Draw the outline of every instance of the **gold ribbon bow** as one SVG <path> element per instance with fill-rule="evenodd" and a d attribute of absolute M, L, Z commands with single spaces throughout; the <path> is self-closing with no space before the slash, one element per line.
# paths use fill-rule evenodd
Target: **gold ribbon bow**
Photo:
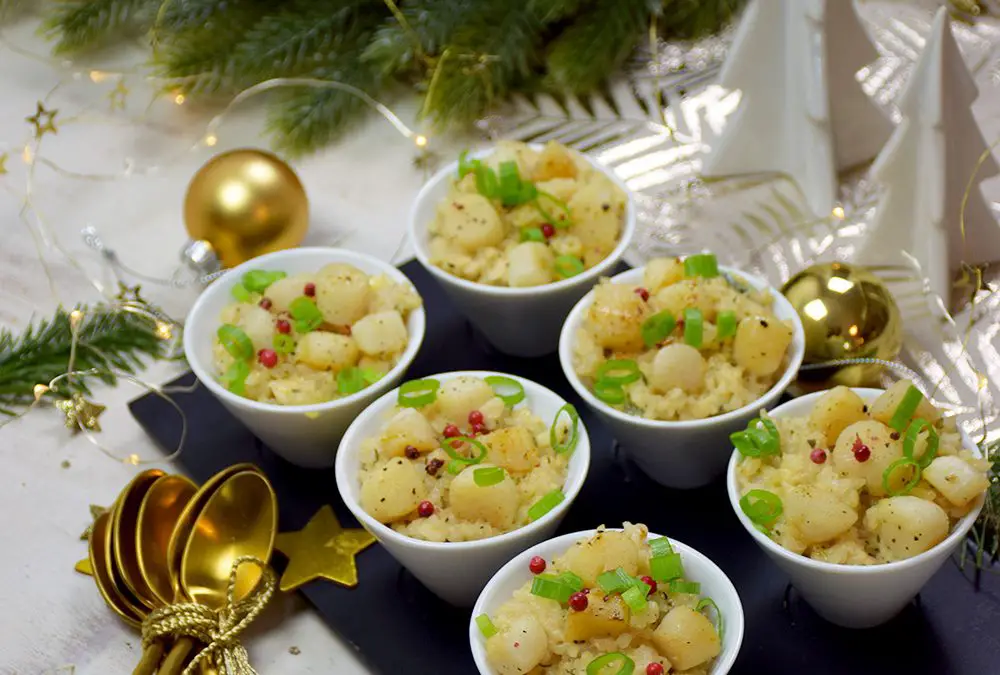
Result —
<path fill-rule="evenodd" d="M 249 662 L 247 652 L 238 639 L 240 634 L 263 610 L 276 589 L 276 576 L 267 563 L 255 557 L 243 556 L 235 560 L 231 571 L 227 592 L 227 603 L 221 610 L 217 611 L 199 603 L 177 603 L 160 608 L 150 613 L 142 624 L 142 642 L 144 649 L 157 639 L 168 636 L 176 639 L 185 636 L 192 637 L 206 645 L 186 667 L 181 675 L 193 675 L 202 661 L 209 659 L 223 666 L 227 675 L 257 675 Z M 238 601 L 234 598 L 237 570 L 244 564 L 252 564 L 260 568 L 262 576 L 255 589 L 244 598 Z"/>

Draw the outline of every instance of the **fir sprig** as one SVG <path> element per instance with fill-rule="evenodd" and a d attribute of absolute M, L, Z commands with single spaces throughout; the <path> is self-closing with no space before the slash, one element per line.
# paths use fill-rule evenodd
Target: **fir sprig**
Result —
<path fill-rule="evenodd" d="M 158 0 L 59 0 L 41 28 L 46 36 L 58 39 L 53 50 L 58 53 L 68 53 L 99 46 L 114 36 L 135 31 L 146 22 L 160 4 Z"/>
<path fill-rule="evenodd" d="M 34 387 L 38 384 L 47 384 L 56 377 L 67 372 L 73 338 L 69 312 L 60 307 L 53 316 L 29 325 L 19 336 L 7 328 L 0 330 L 0 414 L 13 415 L 16 408 L 28 405 L 34 400 Z M 165 355 L 166 342 L 157 336 L 155 320 L 133 313 L 101 305 L 92 308 L 80 307 L 84 317 L 78 329 L 78 340 L 74 370 L 99 369 L 99 379 L 112 386 L 117 380 L 113 370 L 132 374 L 143 367 L 142 357 L 160 358 Z M 57 395 L 67 396 L 74 392 L 90 393 L 87 378 L 76 377 L 61 383 Z"/>

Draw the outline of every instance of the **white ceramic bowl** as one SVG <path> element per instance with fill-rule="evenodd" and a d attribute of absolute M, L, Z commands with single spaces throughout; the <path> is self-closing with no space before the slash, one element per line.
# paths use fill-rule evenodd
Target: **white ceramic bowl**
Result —
<path fill-rule="evenodd" d="M 949 536 L 935 547 L 912 558 L 885 564 L 865 566 L 837 564 L 814 560 L 787 550 L 757 530 L 739 506 L 740 494 L 735 476 L 740 454 L 734 450 L 728 469 L 727 486 L 731 505 L 743 526 L 770 558 L 790 577 L 793 584 L 818 614 L 832 623 L 849 628 L 869 628 L 890 620 L 908 604 L 965 538 L 984 505 L 982 496 L 973 511 L 957 522 Z M 791 400 L 771 411 L 771 417 L 778 418 L 804 416 L 810 412 L 817 398 L 826 392 L 817 392 Z M 879 389 L 855 388 L 856 392 L 867 402 L 873 401 L 883 391 Z M 969 449 L 979 454 L 978 448 L 963 434 L 964 442 Z"/>
<path fill-rule="evenodd" d="M 292 274 L 314 272 L 330 263 L 348 263 L 371 275 L 384 274 L 395 281 L 413 285 L 398 269 L 373 257 L 337 248 L 314 247 L 285 250 L 260 256 L 234 268 L 215 281 L 202 292 L 187 316 L 184 333 L 184 348 L 187 361 L 202 384 L 219 399 L 222 404 L 270 448 L 292 463 L 306 467 L 329 467 L 333 465 L 338 442 L 349 425 L 368 404 L 398 384 L 419 350 L 425 333 L 425 314 L 423 306 L 411 312 L 407 319 L 408 345 L 395 367 L 381 380 L 359 392 L 343 398 L 317 404 L 289 406 L 258 402 L 233 394 L 217 381 L 212 356 L 213 344 L 223 308 L 233 302 L 231 291 L 245 272 L 255 269 L 280 270 Z"/>
<path fill-rule="evenodd" d="M 542 517 L 520 528 L 494 537 L 466 542 L 431 542 L 406 536 L 383 524 L 364 511 L 360 505 L 359 453 L 363 440 L 378 435 L 397 399 L 398 391 L 394 390 L 385 394 L 365 410 L 349 428 L 341 443 L 335 467 L 337 488 L 343 501 L 363 526 L 372 533 L 393 557 L 434 593 L 452 605 L 470 607 L 488 579 L 513 556 L 552 535 L 582 487 L 588 473 L 591 451 L 589 437 L 581 420 L 579 440 L 570 460 L 563 489 L 565 500 Z M 524 404 L 544 420 L 551 421 L 566 401 L 550 390 L 529 380 L 511 374 L 482 371 L 460 371 L 428 376 L 443 382 L 462 376 L 483 377 L 500 374 L 522 383 L 526 393 Z"/>
<path fill-rule="evenodd" d="M 609 256 L 592 268 L 576 276 L 546 285 L 522 288 L 500 287 L 468 281 L 448 273 L 430 262 L 428 226 L 434 219 L 438 203 L 447 196 L 451 181 L 457 174 L 458 163 L 454 162 L 435 174 L 418 194 L 410 216 L 409 231 L 417 259 L 438 281 L 462 314 L 502 353 L 524 357 L 537 357 L 556 351 L 562 321 L 575 303 L 622 258 L 633 237 L 636 219 L 633 195 L 623 182 L 610 170 L 584 155 L 586 160 L 616 183 L 626 196 L 626 204 L 620 241 Z M 484 158 L 492 153 L 491 149 L 473 155 Z M 531 145 L 537 150 L 542 145 Z"/>
<path fill-rule="evenodd" d="M 496 670 L 490 666 L 485 649 L 486 641 L 475 622 L 475 618 L 483 614 L 494 616 L 497 610 L 512 597 L 513 593 L 533 577 L 528 567 L 531 557 L 538 555 L 548 560 L 563 555 L 575 542 L 595 536 L 597 529 L 567 534 L 541 543 L 523 552 L 503 566 L 486 585 L 475 604 L 469 626 L 469 638 L 475 662 L 481 675 L 497 675 Z M 733 584 L 721 569 L 702 553 L 678 541 L 671 539 L 671 546 L 681 555 L 687 580 L 701 583 L 702 595 L 713 598 L 722 615 L 724 627 L 721 652 L 708 675 L 726 675 L 735 662 L 744 636 L 744 617 L 741 601 Z M 649 533 L 649 540 L 662 536 Z"/>
<path fill-rule="evenodd" d="M 728 435 L 743 428 L 763 409 L 773 407 L 796 376 L 804 355 L 805 339 L 801 321 L 794 309 L 784 296 L 761 279 L 741 271 L 720 266 L 721 270 L 744 280 L 756 289 L 768 289 L 774 298 L 773 311 L 778 318 L 791 321 L 795 330 L 786 358 L 785 371 L 778 381 L 761 397 L 750 404 L 730 412 L 699 420 L 671 421 L 650 420 L 622 412 L 598 399 L 582 381 L 573 368 L 573 349 L 578 331 L 593 300 L 593 292 L 589 293 L 571 311 L 562 329 L 559 347 L 559 358 L 565 376 L 576 391 L 610 428 L 630 457 L 652 479 L 667 487 L 686 489 L 704 486 L 723 474 L 732 449 Z M 614 283 L 641 283 L 644 268 L 636 268 L 612 277 Z"/>

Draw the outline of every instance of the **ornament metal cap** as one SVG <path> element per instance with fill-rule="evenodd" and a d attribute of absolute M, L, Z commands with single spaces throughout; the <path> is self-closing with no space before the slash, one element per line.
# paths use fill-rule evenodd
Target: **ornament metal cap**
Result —
<path fill-rule="evenodd" d="M 180 251 L 180 258 L 184 265 L 201 276 L 215 273 L 221 269 L 221 263 L 211 244 L 205 240 L 189 240 Z"/>

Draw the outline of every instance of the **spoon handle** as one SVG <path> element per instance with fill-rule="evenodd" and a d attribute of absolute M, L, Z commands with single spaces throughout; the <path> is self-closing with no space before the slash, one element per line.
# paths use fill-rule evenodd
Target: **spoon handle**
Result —
<path fill-rule="evenodd" d="M 185 662 L 195 645 L 193 638 L 187 637 L 181 637 L 174 645 L 163 662 L 159 670 L 157 675 L 178 675 L 183 671 Z"/>
<path fill-rule="evenodd" d="M 157 640 L 144 650 L 141 660 L 134 670 L 132 675 L 154 675 L 164 654 L 164 645 L 163 641 Z"/>

